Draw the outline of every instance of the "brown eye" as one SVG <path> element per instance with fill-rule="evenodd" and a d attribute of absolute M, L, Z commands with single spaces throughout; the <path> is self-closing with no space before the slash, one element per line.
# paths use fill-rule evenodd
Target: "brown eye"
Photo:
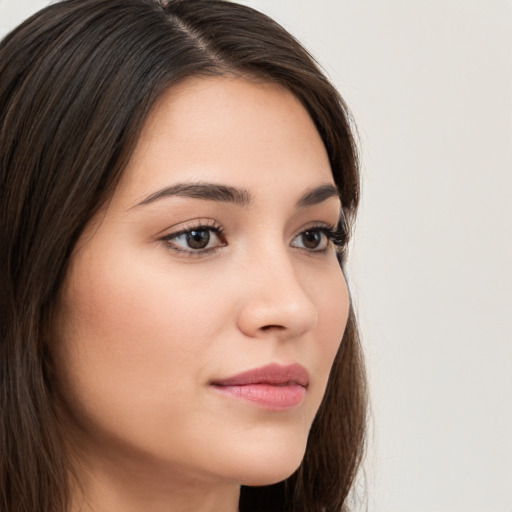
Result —
<path fill-rule="evenodd" d="M 162 238 L 162 239 L 169 248 L 179 253 L 187 253 L 190 255 L 202 255 L 221 247 L 227 245 L 226 241 L 222 236 L 220 228 L 207 226 L 200 226 L 170 234 Z"/>
<path fill-rule="evenodd" d="M 187 246 L 192 249 L 203 249 L 207 247 L 209 243 L 210 239 L 210 230 L 192 230 L 185 234 Z"/>
<path fill-rule="evenodd" d="M 311 249 L 316 249 L 320 245 L 322 241 L 323 233 L 316 231 L 307 231 L 301 234 L 304 247 Z"/>
<path fill-rule="evenodd" d="M 297 235 L 292 242 L 291 246 L 315 252 L 319 252 L 324 250 L 328 247 L 329 243 L 329 238 L 325 231 L 327 231 L 327 228 L 323 228 L 319 229 L 310 229 L 302 232 Z"/>

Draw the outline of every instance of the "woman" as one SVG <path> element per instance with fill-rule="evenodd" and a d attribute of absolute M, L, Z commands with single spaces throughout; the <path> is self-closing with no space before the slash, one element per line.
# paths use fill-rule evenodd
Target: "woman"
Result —
<path fill-rule="evenodd" d="M 357 331 L 343 272 L 346 244 L 358 201 L 357 159 L 346 106 L 304 49 L 276 23 L 252 9 L 224 1 L 66 0 L 40 11 L 7 36 L 0 45 L 1 307 L 1 418 L 0 507 L 2 511 L 286 511 L 329 512 L 347 510 L 347 498 L 360 462 L 365 428 L 365 381 Z"/>

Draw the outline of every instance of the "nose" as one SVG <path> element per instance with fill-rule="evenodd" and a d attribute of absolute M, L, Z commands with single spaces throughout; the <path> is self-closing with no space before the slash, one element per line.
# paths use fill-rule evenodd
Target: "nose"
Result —
<path fill-rule="evenodd" d="M 313 299 L 307 292 L 290 258 L 285 255 L 278 255 L 274 252 L 269 258 L 260 258 L 258 262 L 252 261 L 243 283 L 243 292 L 238 313 L 238 327 L 247 336 L 258 338 L 273 336 L 283 339 L 298 337 L 313 329 L 318 321 L 318 310 Z"/>

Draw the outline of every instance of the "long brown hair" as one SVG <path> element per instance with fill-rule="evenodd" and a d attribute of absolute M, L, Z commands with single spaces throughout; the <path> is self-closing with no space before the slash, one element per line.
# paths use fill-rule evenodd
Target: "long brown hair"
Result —
<path fill-rule="evenodd" d="M 221 0 L 66 0 L 43 9 L 6 36 L 0 44 L 0 484 L 0 509 L 4 512 L 62 512 L 69 509 L 69 467 L 58 425 L 47 335 L 51 312 L 77 239 L 94 212 L 109 198 L 132 152 L 142 126 L 155 100 L 169 87 L 189 77 L 234 73 L 259 77 L 285 86 L 302 101 L 315 123 L 327 150 L 335 181 L 340 191 L 345 218 L 353 222 L 359 198 L 358 162 L 348 111 L 343 101 L 310 56 L 290 34 L 266 16 L 250 8 Z M 333 367 L 324 399 L 312 427 L 304 459 L 298 470 L 284 482 L 264 487 L 241 489 L 240 512 L 339 512 L 347 509 L 347 497 L 361 460 L 366 420 L 366 394 L 364 369 L 353 309 Z"/>

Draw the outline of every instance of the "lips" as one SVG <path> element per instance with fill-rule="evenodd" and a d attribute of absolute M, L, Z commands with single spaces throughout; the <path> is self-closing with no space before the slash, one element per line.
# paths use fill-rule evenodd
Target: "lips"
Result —
<path fill-rule="evenodd" d="M 247 371 L 228 378 L 213 381 L 211 385 L 217 391 L 236 399 L 241 399 L 266 410 L 282 411 L 296 407 L 303 401 L 309 381 L 309 376 L 307 370 L 299 364 L 287 365 L 270 364 L 266 366 Z"/>

